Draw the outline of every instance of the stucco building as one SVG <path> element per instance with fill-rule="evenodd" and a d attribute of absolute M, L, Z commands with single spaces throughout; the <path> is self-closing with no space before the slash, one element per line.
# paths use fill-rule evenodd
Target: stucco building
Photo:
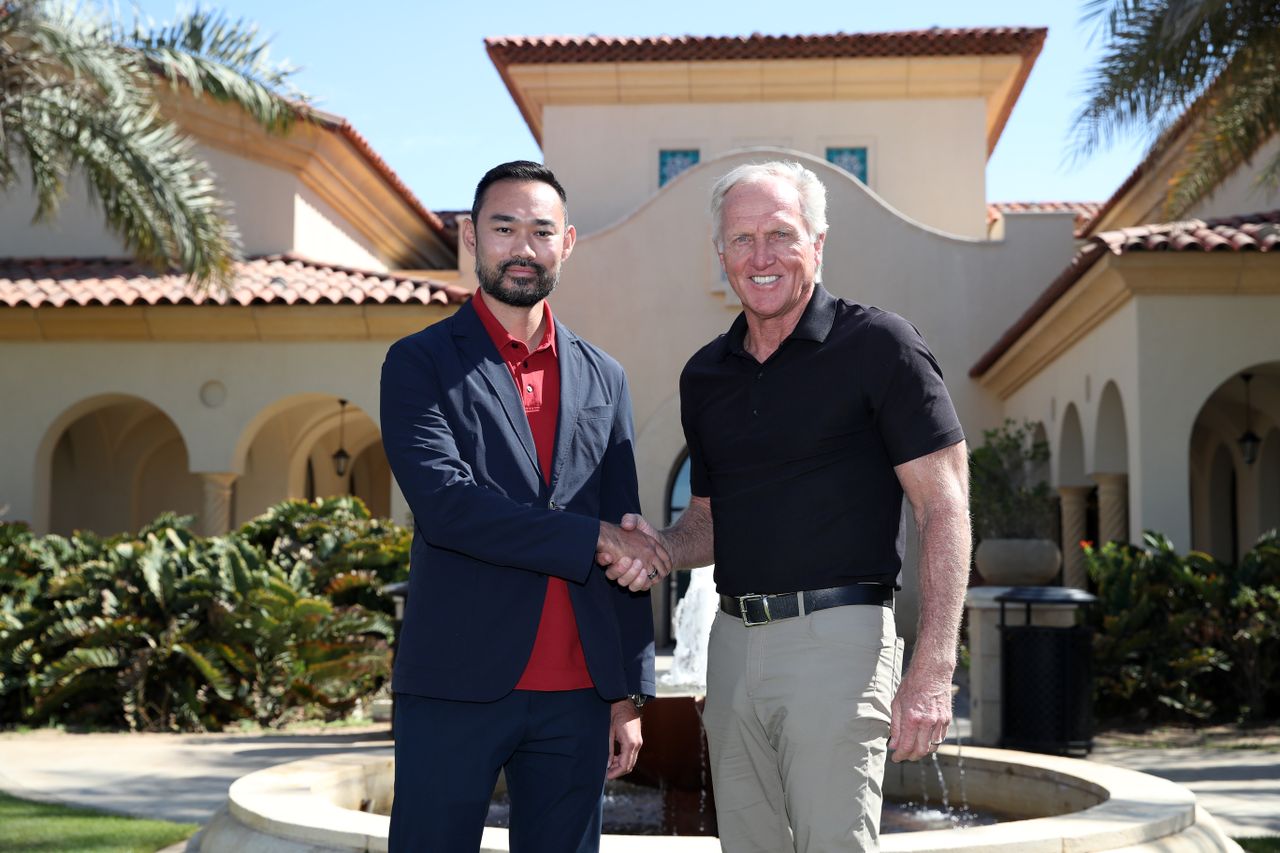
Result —
<path fill-rule="evenodd" d="M 663 520 L 685 500 L 676 379 L 687 356 L 729 325 L 738 309 L 712 249 L 706 203 L 713 180 L 737 164 L 780 156 L 806 162 L 828 186 L 830 226 L 823 283 L 837 295 L 902 313 L 919 327 L 939 358 L 971 440 L 1006 417 L 1036 421 L 1052 449 L 1051 479 L 1061 494 L 1067 580 L 1079 582 L 1079 538 L 1137 539 L 1146 527 L 1228 559 L 1280 518 L 1280 198 L 1253 187 L 1254 167 L 1243 167 L 1178 223 L 1159 223 L 1160 195 L 1186 140 L 1175 131 L 1105 203 L 987 203 L 984 169 L 1046 37 L 1043 29 L 972 29 L 801 37 L 493 39 L 487 50 L 568 194 L 580 240 L 553 301 L 559 317 L 621 360 L 632 381 L 645 514 Z M 19 192 L 0 205 L 0 388 L 6 453 L 0 459 L 0 506 L 42 531 L 134 529 L 164 508 L 196 513 L 208 532 L 240 523 L 279 499 L 352 491 L 400 521 L 408 515 L 379 448 L 376 399 L 379 365 L 389 342 L 452 312 L 474 288 L 473 260 L 458 245 L 453 217 L 420 204 L 348 123 L 326 115 L 283 138 L 267 136 L 229 109 L 178 98 L 166 106 L 209 158 L 235 211 L 248 254 L 231 293 L 193 294 L 181 280 L 136 268 L 87 204 L 71 202 L 55 227 L 29 225 L 32 202 Z M 1259 437 L 1250 460 L 1238 440 L 1247 429 Z M 340 476 L 333 456 L 340 448 L 352 461 Z M 1265 162 L 1280 143 L 1273 138 L 1254 162 Z"/>

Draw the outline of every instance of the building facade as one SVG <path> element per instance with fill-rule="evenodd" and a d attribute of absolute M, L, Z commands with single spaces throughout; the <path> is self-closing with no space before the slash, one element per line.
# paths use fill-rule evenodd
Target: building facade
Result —
<path fill-rule="evenodd" d="M 828 190 L 830 231 L 824 254 L 824 284 L 836 295 L 901 313 L 917 326 L 938 356 L 971 441 L 1007 417 L 1031 420 L 1052 448 L 1051 479 L 1061 498 L 1066 583 L 1082 583 L 1080 538 L 1137 540 L 1146 528 L 1230 560 L 1280 517 L 1280 197 L 1255 187 L 1256 167 L 1244 166 L 1179 223 L 1160 222 L 1160 195 L 1185 141 L 1175 133 L 1105 203 L 987 203 L 984 168 L 1046 37 L 1043 29 L 975 29 L 801 37 L 493 39 L 486 47 L 568 195 L 580 239 L 553 300 L 558 316 L 623 362 L 634 396 L 642 504 L 651 519 L 668 519 L 688 497 L 676 382 L 687 356 L 728 327 L 739 309 L 711 247 L 707 203 L 713 181 L 736 164 L 778 158 L 800 160 L 819 174 Z M 446 316 L 475 288 L 473 261 L 458 245 L 452 219 L 424 208 L 347 124 L 334 116 L 271 138 L 208 103 L 177 99 L 166 106 L 203 147 L 233 205 L 250 254 L 229 294 L 191 294 L 182 282 L 132 267 L 86 205 L 70 208 L 54 229 L 31 226 L 25 198 L 15 194 L 0 207 L 0 389 L 13 404 L 1 415 L 8 452 L 0 461 L 0 506 L 42 531 L 134 529 L 164 508 L 196 513 L 205 531 L 227 530 L 283 498 L 352 492 L 401 522 L 408 516 L 381 454 L 376 411 L 378 367 L 391 340 Z M 340 475 L 333 456 L 341 449 L 352 461 Z M 1266 162 L 1278 143 L 1274 138 L 1253 161 Z M 907 567 L 907 610 L 915 582 Z"/>

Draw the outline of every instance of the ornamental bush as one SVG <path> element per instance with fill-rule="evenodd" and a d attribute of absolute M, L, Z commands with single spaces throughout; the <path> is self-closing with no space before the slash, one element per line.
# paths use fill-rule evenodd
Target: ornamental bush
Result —
<path fill-rule="evenodd" d="M 1047 442 L 1035 440 L 1035 425 L 1028 421 L 1019 423 L 1007 418 L 999 428 L 984 430 L 984 445 L 972 449 L 970 455 L 970 505 L 975 533 L 980 539 L 1027 538 L 1049 538 L 1053 535 L 1056 506 L 1051 488 L 1040 473 L 1050 457 Z"/>
<path fill-rule="evenodd" d="M 191 532 L 191 518 L 166 513 L 136 534 L 101 538 L 83 531 L 69 537 L 32 535 L 23 525 L 0 525 L 0 724 L 63 724 L 143 730 L 216 730 L 242 719 L 273 726 L 304 717 L 340 718 L 381 685 L 389 674 L 392 604 L 380 594 L 381 583 L 407 574 L 409 533 L 389 522 L 372 519 L 358 498 L 338 498 L 314 502 L 286 501 L 232 534 L 205 538 Z"/>
<path fill-rule="evenodd" d="M 1088 570 L 1100 601 L 1091 610 L 1094 638 L 1095 705 L 1099 717 L 1150 722 L 1174 721 L 1199 722 L 1269 718 L 1280 715 L 1280 544 L 1274 531 L 1263 537 L 1236 567 L 1197 551 L 1179 555 L 1166 537 L 1148 531 L 1142 548 L 1117 542 L 1085 547 Z"/>

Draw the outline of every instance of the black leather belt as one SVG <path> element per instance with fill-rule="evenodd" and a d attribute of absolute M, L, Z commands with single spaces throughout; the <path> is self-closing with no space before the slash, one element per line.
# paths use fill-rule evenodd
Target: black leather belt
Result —
<path fill-rule="evenodd" d="M 731 616 L 742 618 L 745 625 L 755 626 L 820 610 L 847 605 L 870 605 L 893 606 L 893 588 L 887 585 L 875 584 L 854 584 L 846 586 L 792 593 L 763 595 L 753 594 L 738 596 L 720 595 L 720 609 Z"/>

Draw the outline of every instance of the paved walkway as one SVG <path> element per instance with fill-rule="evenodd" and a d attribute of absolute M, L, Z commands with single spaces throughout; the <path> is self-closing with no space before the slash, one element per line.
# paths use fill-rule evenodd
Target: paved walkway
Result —
<path fill-rule="evenodd" d="M 53 731 L 0 734 L 0 789 L 19 797 L 84 805 L 114 812 L 202 824 L 223 804 L 229 783 L 248 772 L 290 760 L 352 750 L 385 750 L 391 746 L 388 727 L 380 725 L 359 729 L 277 734 L 231 734 L 185 735 L 109 733 L 103 734 L 69 734 Z M 1219 821 L 1229 836 L 1280 835 L 1280 732 L 1258 736 L 1171 746 L 1154 738 L 1103 737 L 1091 758 L 1147 772 L 1188 786 Z"/>
<path fill-rule="evenodd" d="M 1263 732 L 1196 736 L 1185 733 L 1164 737 L 1160 731 L 1141 736 L 1109 735 L 1100 737 L 1090 758 L 1155 775 L 1183 785 L 1196 793 L 1198 802 L 1214 816 L 1228 835 L 1233 837 L 1280 836 L 1280 731 L 1273 727 Z"/>
<path fill-rule="evenodd" d="M 224 803 L 229 785 L 241 775 L 280 763 L 337 752 L 391 748 L 390 729 L 384 724 L 366 728 L 280 734 L 212 734 L 198 735 L 114 733 L 70 734 L 50 730 L 0 734 L 0 790 L 22 798 L 75 804 L 130 815 L 204 824 Z"/>

